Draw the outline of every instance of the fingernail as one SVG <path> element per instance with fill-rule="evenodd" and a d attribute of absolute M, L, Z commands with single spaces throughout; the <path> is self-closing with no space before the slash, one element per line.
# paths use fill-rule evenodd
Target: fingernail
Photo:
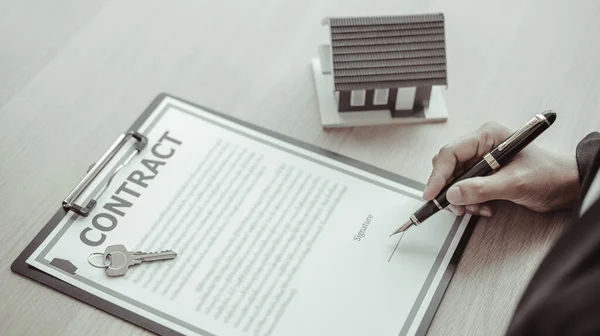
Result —
<path fill-rule="evenodd" d="M 492 213 L 491 215 L 491 210 L 487 208 L 484 207 L 480 209 L 480 214 L 483 216 L 487 217 L 491 217 Z"/>
<path fill-rule="evenodd" d="M 428 198 L 430 199 L 434 197 L 434 196 L 429 195 L 431 194 L 431 189 L 429 185 L 426 185 L 426 186 L 423 193 L 423 197 L 424 199 L 428 199 Z"/>
<path fill-rule="evenodd" d="M 456 207 L 452 205 L 448 205 L 450 206 L 448 207 L 451 211 L 453 213 L 456 215 L 458 215 L 458 211 Z"/>
<path fill-rule="evenodd" d="M 477 212 L 479 207 L 476 205 L 469 205 L 465 207 L 466 211 L 470 213 L 475 213 Z"/>
<path fill-rule="evenodd" d="M 463 200 L 461 192 L 459 188 L 455 186 L 453 186 L 447 190 L 446 196 L 449 202 L 453 204 L 457 204 L 462 202 Z"/>

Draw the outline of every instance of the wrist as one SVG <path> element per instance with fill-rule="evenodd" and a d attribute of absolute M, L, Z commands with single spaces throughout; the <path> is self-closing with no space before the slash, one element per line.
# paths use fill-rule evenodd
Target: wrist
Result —
<path fill-rule="evenodd" d="M 571 208 L 575 203 L 579 196 L 580 190 L 579 172 L 575 155 L 563 154 L 559 154 L 557 162 L 556 176 L 552 177 L 557 183 L 557 188 L 560 193 L 560 199 L 562 199 L 565 207 Z"/>

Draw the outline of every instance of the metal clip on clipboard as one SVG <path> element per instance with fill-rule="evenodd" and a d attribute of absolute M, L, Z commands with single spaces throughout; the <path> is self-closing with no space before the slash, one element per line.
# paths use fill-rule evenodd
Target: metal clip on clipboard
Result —
<path fill-rule="evenodd" d="M 134 131 L 132 131 L 121 135 L 105 153 L 98 162 L 92 165 L 84 177 L 75 187 L 62 202 L 63 208 L 68 211 L 70 210 L 81 216 L 87 217 L 96 204 L 97 200 L 108 187 L 116 174 L 126 165 L 130 162 L 133 157 L 141 152 L 147 145 L 147 138 L 143 135 Z M 119 166 L 111 176 L 101 192 L 96 197 L 92 197 L 85 206 L 76 204 L 77 199 L 89 186 L 98 175 L 131 138 L 137 140 L 135 147 L 135 151 L 127 158 L 123 164 Z"/>

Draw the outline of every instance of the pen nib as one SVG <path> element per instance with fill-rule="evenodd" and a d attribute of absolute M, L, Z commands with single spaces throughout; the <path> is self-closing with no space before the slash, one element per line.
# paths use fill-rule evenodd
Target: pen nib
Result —
<path fill-rule="evenodd" d="M 405 223 L 398 229 L 391 234 L 390 237 L 394 235 L 405 231 L 414 224 L 413 223 L 411 220 L 409 220 Z"/>

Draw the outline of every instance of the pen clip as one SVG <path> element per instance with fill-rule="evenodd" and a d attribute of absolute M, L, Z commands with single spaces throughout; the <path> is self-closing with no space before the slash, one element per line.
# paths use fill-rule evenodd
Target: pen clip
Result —
<path fill-rule="evenodd" d="M 498 151 L 502 151 L 516 139 L 520 137 L 523 134 L 528 131 L 539 123 L 544 121 L 541 119 L 536 115 L 537 116 L 533 118 L 517 131 L 511 135 L 511 136 L 498 146 Z"/>

